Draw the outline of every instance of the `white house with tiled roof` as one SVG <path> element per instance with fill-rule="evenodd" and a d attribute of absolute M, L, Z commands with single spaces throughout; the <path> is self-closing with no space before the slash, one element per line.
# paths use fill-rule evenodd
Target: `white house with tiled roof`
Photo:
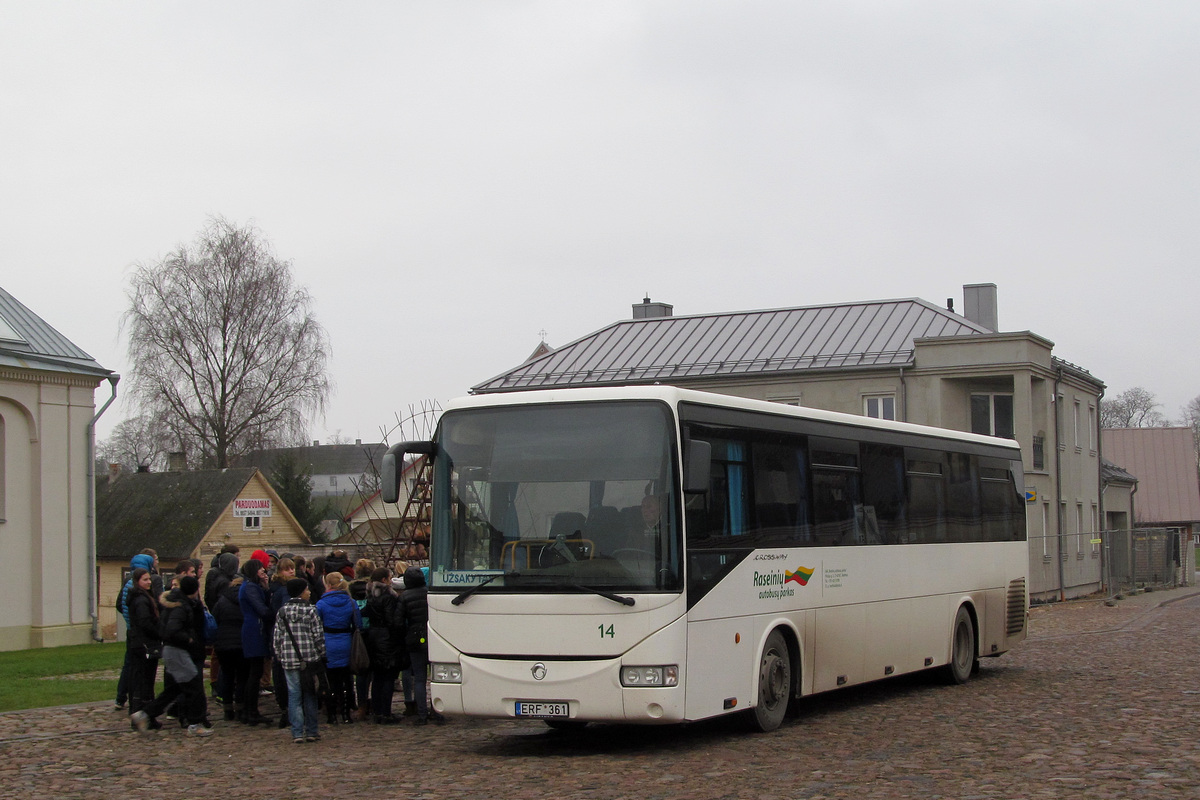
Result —
<path fill-rule="evenodd" d="M 101 414 L 115 395 L 119 376 L 107 369 L 0 287 L 0 563 L 5 565 L 4 614 L 0 622 L 0 651 L 85 643 L 97 634 L 97 596 L 92 483 L 94 428 L 98 415 L 93 393 L 106 380 L 112 389 Z"/>

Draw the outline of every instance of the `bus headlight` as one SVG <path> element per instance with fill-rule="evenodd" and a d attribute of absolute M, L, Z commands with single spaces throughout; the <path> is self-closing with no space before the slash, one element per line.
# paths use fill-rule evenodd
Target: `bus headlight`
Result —
<path fill-rule="evenodd" d="M 672 687 L 678 685 L 678 665 L 664 665 L 662 666 L 627 666 L 621 668 L 621 684 L 626 687 Z"/>
<path fill-rule="evenodd" d="M 456 663 L 431 663 L 432 681 L 436 683 L 462 683 L 462 675 L 461 666 Z"/>

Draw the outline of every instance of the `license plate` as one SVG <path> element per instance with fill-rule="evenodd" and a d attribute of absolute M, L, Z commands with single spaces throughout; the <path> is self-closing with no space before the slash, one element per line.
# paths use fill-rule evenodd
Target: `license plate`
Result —
<path fill-rule="evenodd" d="M 515 715 L 521 717 L 548 718 L 567 718 L 569 714 L 569 704 L 564 701 L 515 701 Z"/>

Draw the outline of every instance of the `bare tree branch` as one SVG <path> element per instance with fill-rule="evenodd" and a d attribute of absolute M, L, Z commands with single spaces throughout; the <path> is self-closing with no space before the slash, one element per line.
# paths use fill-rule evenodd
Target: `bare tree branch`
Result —
<path fill-rule="evenodd" d="M 1165 427 L 1171 423 L 1158 409 L 1161 405 L 1154 394 L 1141 387 L 1134 387 L 1101 402 L 1101 423 L 1103 428 L 1128 428 Z"/>
<path fill-rule="evenodd" d="M 130 395 L 145 414 L 156 416 L 203 461 L 222 468 L 247 450 L 303 438 L 308 420 L 324 411 L 332 386 L 326 369 L 331 350 L 326 332 L 314 317 L 310 293 L 293 283 L 290 263 L 276 258 L 261 233 L 253 227 L 240 227 L 214 217 L 191 245 L 183 246 L 156 263 L 139 266 L 134 273 L 123 323 L 129 333 Z"/>

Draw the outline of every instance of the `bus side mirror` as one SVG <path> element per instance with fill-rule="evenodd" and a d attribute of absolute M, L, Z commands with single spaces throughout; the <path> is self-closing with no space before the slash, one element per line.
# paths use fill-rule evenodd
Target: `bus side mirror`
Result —
<path fill-rule="evenodd" d="M 398 443 L 390 447 L 382 459 L 380 474 L 380 485 L 382 500 L 387 503 L 397 503 L 400 495 L 399 488 L 404 466 L 404 455 L 409 454 L 422 454 L 432 459 L 436 451 L 436 443 L 429 441 L 415 441 Z"/>
<path fill-rule="evenodd" d="M 687 444 L 684 471 L 684 492 L 696 494 L 708 492 L 710 483 L 711 457 L 711 442 L 692 439 Z"/>

